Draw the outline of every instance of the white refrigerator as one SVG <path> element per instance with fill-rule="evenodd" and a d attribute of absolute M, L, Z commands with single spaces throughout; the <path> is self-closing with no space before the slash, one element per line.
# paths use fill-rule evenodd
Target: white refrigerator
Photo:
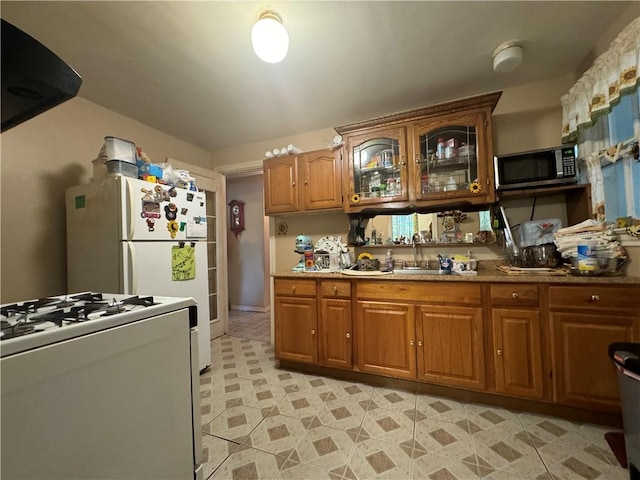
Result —
<path fill-rule="evenodd" d="M 194 298 L 197 302 L 199 371 L 211 365 L 207 243 L 206 197 L 204 193 L 175 188 L 118 175 L 109 176 L 102 180 L 69 188 L 66 193 L 67 258 L 68 292 L 88 291 L 111 292 L 134 295 L 151 295 Z"/>

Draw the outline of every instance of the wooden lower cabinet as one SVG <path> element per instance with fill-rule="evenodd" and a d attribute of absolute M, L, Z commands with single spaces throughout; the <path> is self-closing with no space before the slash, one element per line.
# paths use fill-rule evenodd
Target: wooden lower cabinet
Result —
<path fill-rule="evenodd" d="M 614 342 L 634 341 L 634 325 L 638 320 L 631 315 L 624 315 L 577 312 L 554 312 L 550 313 L 553 371 L 555 376 L 554 383 L 554 399 L 557 403 L 599 410 L 619 411 L 619 389 L 614 365 L 608 354 L 608 345 Z"/>
<path fill-rule="evenodd" d="M 277 278 L 274 283 L 275 353 L 277 359 L 399 378 L 567 406 L 597 412 L 618 414 L 620 410 L 619 389 L 615 367 L 608 355 L 608 345 L 614 342 L 640 342 L 640 298 L 638 286 L 594 284 L 584 285 L 499 282 L 490 284 L 406 281 L 402 282 L 362 280 Z"/>
<path fill-rule="evenodd" d="M 318 358 L 317 339 L 317 302 L 315 298 L 292 297 L 276 296 L 274 314 L 276 319 L 275 326 L 275 355 L 277 359 L 306 363 L 317 363 Z"/>
<path fill-rule="evenodd" d="M 608 355 L 608 346 L 614 342 L 636 342 L 640 340 L 640 298 L 638 286 L 593 284 L 581 286 L 553 285 L 548 287 L 550 329 L 552 353 L 552 369 L 554 376 L 554 402 L 596 410 L 618 412 L 620 404 L 617 377 L 614 364 Z"/>
<path fill-rule="evenodd" d="M 355 332 L 358 349 L 357 360 L 357 366 L 360 371 L 402 378 L 416 379 L 416 371 L 414 306 L 410 304 L 385 302 L 357 301 L 356 314 Z"/>
<path fill-rule="evenodd" d="M 481 308 L 431 305 L 420 305 L 416 307 L 416 325 L 418 348 L 417 356 L 418 360 L 417 370 L 419 380 L 445 385 L 483 390 L 486 386 L 483 340 L 483 317 Z"/>
<path fill-rule="evenodd" d="M 492 327 L 494 354 L 495 378 L 495 388 L 497 392 L 517 396 L 538 399 L 544 398 L 540 311 L 532 309 L 494 308 L 492 312 Z"/>
<path fill-rule="evenodd" d="M 321 301 L 321 309 L 319 322 L 320 342 L 320 364 L 326 366 L 347 369 L 351 369 L 353 365 L 352 358 L 352 330 L 351 307 L 351 300 L 341 299 L 329 299 L 323 298 Z"/>

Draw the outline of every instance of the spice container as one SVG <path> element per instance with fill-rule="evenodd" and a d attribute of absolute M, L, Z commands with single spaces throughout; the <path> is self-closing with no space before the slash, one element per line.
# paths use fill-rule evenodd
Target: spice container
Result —
<path fill-rule="evenodd" d="M 444 159 L 445 157 L 445 144 L 444 139 L 440 137 L 437 142 L 437 146 L 436 153 L 438 159 Z"/>

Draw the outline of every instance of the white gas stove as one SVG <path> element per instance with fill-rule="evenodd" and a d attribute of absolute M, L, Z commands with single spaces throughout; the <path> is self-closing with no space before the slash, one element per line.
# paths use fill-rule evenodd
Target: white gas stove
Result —
<path fill-rule="evenodd" d="M 2 419 L 0 460 L 3 478 L 21 479 L 34 478 L 63 479 L 74 478 L 113 479 L 199 479 L 203 476 L 200 419 L 197 312 L 194 298 L 138 296 L 85 292 L 0 305 L 2 334 L 0 338 L 1 396 L 0 406 Z"/>
<path fill-rule="evenodd" d="M 107 329 L 182 308 L 194 307 L 197 303 L 191 298 L 183 298 L 152 296 L 139 296 L 105 293 L 84 292 L 75 294 L 49 297 L 9 304 L 0 305 L 0 349 L 2 357 L 29 350 L 72 338 Z"/>

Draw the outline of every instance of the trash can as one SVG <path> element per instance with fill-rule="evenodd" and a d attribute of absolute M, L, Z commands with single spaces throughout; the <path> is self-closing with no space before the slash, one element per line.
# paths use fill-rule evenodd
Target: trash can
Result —
<path fill-rule="evenodd" d="M 626 453 L 631 480 L 640 480 L 640 343 L 617 342 L 609 345 L 609 355 L 617 367 L 617 374 L 621 401 Z"/>

